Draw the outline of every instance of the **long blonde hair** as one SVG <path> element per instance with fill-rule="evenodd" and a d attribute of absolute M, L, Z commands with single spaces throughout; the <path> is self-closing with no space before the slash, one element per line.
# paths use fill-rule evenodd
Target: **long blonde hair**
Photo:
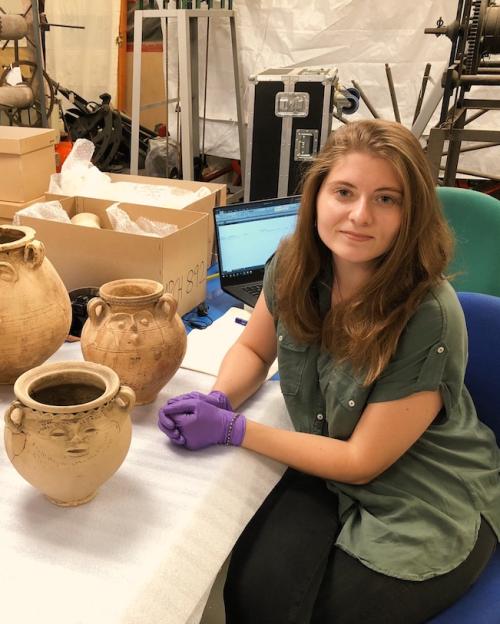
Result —
<path fill-rule="evenodd" d="M 453 240 L 439 203 L 428 163 L 419 142 L 410 131 L 398 123 L 379 120 L 351 122 L 333 133 L 305 175 L 297 224 L 294 234 L 281 245 L 278 251 L 278 264 L 275 314 L 280 317 L 293 337 L 301 343 L 318 343 L 339 361 L 349 361 L 356 372 L 363 374 L 365 384 L 371 384 L 384 369 L 397 348 L 399 338 L 410 317 L 429 289 L 441 281 L 452 252 Z M 401 227 L 393 245 L 377 262 L 374 273 L 362 291 L 349 300 L 335 305 L 323 319 L 320 314 L 315 283 L 323 267 L 331 261 L 331 252 L 319 238 L 315 224 L 317 195 L 330 170 L 350 152 L 364 152 L 389 161 L 400 177 L 403 191 Z"/>

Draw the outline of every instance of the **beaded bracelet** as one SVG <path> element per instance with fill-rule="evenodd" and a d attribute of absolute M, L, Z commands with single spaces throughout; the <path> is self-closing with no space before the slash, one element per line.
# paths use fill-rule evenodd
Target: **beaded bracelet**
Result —
<path fill-rule="evenodd" d="M 239 418 L 240 414 L 236 413 L 232 418 L 229 424 L 224 444 L 227 446 L 232 444 L 232 434 L 235 423 L 238 418 Z"/>

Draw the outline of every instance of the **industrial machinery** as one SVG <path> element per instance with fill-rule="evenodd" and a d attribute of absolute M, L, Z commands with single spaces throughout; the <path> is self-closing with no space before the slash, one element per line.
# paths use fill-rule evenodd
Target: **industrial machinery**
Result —
<path fill-rule="evenodd" d="M 72 141 L 82 138 L 88 139 L 94 143 L 95 147 L 91 162 L 100 169 L 106 171 L 114 167 L 120 169 L 129 164 L 132 126 L 132 120 L 122 112 L 115 109 L 111 103 L 111 96 L 106 93 L 100 95 L 100 103 L 86 100 L 79 94 L 51 81 L 54 90 L 64 96 L 71 105 L 63 115 L 63 119 L 67 133 Z M 143 168 L 148 151 L 150 139 L 157 138 L 158 134 L 141 125 L 138 134 L 138 163 Z"/>
<path fill-rule="evenodd" d="M 216 6 L 213 1 L 189 0 L 149 0 L 149 9 L 143 8 L 146 3 L 142 0 L 134 13 L 134 30 L 133 79 L 131 152 L 130 169 L 132 174 L 138 173 L 138 140 L 141 99 L 142 44 L 143 26 L 145 20 L 160 20 L 163 36 L 165 98 L 161 103 L 164 107 L 167 129 L 169 125 L 169 104 L 175 103 L 178 117 L 177 130 L 177 138 L 181 146 L 180 162 L 183 178 L 190 180 L 202 178 L 207 95 L 207 69 L 209 62 L 209 35 L 210 23 L 214 20 L 228 19 L 231 49 L 240 154 L 242 165 L 245 157 L 245 136 L 242 115 L 242 87 L 240 83 L 239 62 L 237 40 L 236 18 L 232 0 L 222 0 Z M 177 32 L 178 76 L 178 87 L 176 97 L 170 97 L 168 84 L 169 50 L 169 42 L 167 34 L 169 20 L 175 20 Z M 199 57 L 199 24 L 205 20 L 207 28 L 205 59 L 204 93 L 202 102 L 200 102 Z M 200 136 L 200 117 L 202 121 L 202 136 Z M 200 103 L 203 105 L 203 112 L 200 116 Z"/>
<path fill-rule="evenodd" d="M 435 27 L 425 29 L 426 34 L 445 35 L 451 40 L 452 44 L 449 63 L 442 80 L 443 93 L 440 118 L 437 126 L 431 129 L 427 146 L 427 154 L 437 181 L 441 170 L 444 170 L 444 184 L 448 186 L 454 185 L 457 172 L 468 175 L 486 177 L 496 180 L 500 180 L 498 173 L 486 174 L 458 168 L 460 153 L 500 145 L 500 131 L 471 129 L 465 127 L 474 120 L 492 110 L 500 110 L 500 62 L 487 59 L 491 55 L 500 54 L 500 7 L 495 4 L 493 0 L 459 0 L 455 20 L 446 26 L 441 18 Z M 476 98 L 471 95 L 472 86 L 484 86 L 491 87 L 491 98 Z M 462 142 L 476 142 L 471 145 L 462 148 Z M 442 165 L 442 156 L 446 156 L 446 164 Z M 445 153 L 445 141 L 449 141 L 448 148 Z"/>
<path fill-rule="evenodd" d="M 50 24 L 46 19 L 43 0 L 31 0 L 27 9 L 23 14 L 7 14 L 0 5 L 0 39 L 3 50 L 10 41 L 13 48 L 13 62 L 0 70 L 0 111 L 6 118 L 9 125 L 17 126 L 48 127 L 53 108 L 57 105 L 67 133 L 72 142 L 81 137 L 92 141 L 95 146 L 92 163 L 106 171 L 113 166 L 121 168 L 130 162 L 131 119 L 123 113 L 115 110 L 111 103 L 111 96 L 105 93 L 100 96 L 100 102 L 88 101 L 79 94 L 60 85 L 49 76 L 44 68 L 45 33 L 53 26 L 69 28 L 84 28 L 76 25 Z M 139 165 L 143 167 L 151 138 L 157 138 L 156 133 L 139 126 L 138 153 Z M 31 50 L 30 60 L 21 58 L 19 42 L 25 38 Z M 62 95 L 70 105 L 63 110 L 57 95 Z M 30 13 L 33 19 L 29 21 Z"/>
<path fill-rule="evenodd" d="M 48 127 L 48 120 L 53 104 L 53 93 L 48 84 L 48 78 L 44 72 L 43 67 L 41 32 L 40 21 L 40 6 L 43 10 L 43 0 L 32 0 L 25 3 L 28 7 L 23 14 L 8 14 L 0 5 L 0 35 L 1 49 L 4 50 L 11 41 L 14 49 L 14 60 L 10 67 L 5 67 L 0 77 L 0 111 L 5 112 L 11 125 L 30 125 Z M 30 56 L 29 60 L 20 60 L 19 43 L 21 39 L 26 39 Z M 26 18 L 31 12 L 31 20 Z"/>

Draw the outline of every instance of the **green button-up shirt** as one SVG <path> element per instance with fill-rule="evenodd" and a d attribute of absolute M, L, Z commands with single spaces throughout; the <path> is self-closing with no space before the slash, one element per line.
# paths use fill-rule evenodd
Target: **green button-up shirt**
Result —
<path fill-rule="evenodd" d="M 354 374 L 349 364 L 336 364 L 333 357 L 315 345 L 296 344 L 279 318 L 277 322 L 278 357 L 281 389 L 295 430 L 346 440 L 350 437 L 367 404 L 399 399 L 417 392 L 439 390 L 445 405 L 439 416 L 401 458 L 368 484 L 352 485 L 335 481 L 326 481 L 327 487 L 338 494 L 342 526 L 336 545 L 372 569 L 391 576 L 411 580 L 422 580 L 451 571 L 466 558 L 475 545 L 482 514 L 500 539 L 500 453 L 493 432 L 478 420 L 473 403 L 463 381 L 467 358 L 467 333 L 462 309 L 454 291 L 448 282 L 444 281 L 426 296 L 408 323 L 399 341 L 397 350 L 384 371 L 374 383 L 365 387 L 359 375 Z M 331 269 L 317 282 L 320 311 L 324 316 L 331 305 Z M 264 282 L 264 294 L 268 308 L 273 313 L 276 257 L 267 266 Z"/>

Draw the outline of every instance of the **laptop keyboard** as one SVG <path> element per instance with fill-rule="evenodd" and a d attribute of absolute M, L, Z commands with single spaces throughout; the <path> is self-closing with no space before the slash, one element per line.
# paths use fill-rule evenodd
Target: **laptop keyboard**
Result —
<path fill-rule="evenodd" d="M 262 285 L 260 284 L 248 284 L 250 285 L 245 285 L 241 287 L 244 292 L 252 296 L 254 296 L 258 297 L 262 289 Z"/>

